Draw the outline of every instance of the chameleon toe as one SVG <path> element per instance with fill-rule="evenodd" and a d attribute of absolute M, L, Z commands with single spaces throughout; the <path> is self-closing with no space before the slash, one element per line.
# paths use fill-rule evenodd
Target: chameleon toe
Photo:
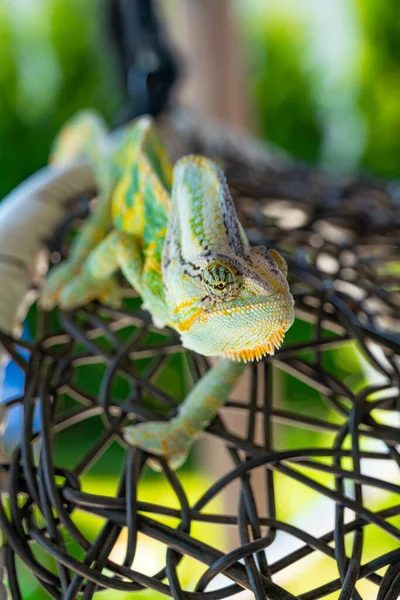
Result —
<path fill-rule="evenodd" d="M 168 463 L 171 468 L 176 469 L 184 463 L 194 440 L 192 436 L 188 435 L 182 428 L 176 426 L 173 420 L 169 422 L 152 422 L 142 423 L 126 428 L 124 432 L 124 438 L 128 443 L 156 456 L 162 456 Z M 161 470 L 157 461 L 150 460 L 149 464 L 153 470 Z"/>

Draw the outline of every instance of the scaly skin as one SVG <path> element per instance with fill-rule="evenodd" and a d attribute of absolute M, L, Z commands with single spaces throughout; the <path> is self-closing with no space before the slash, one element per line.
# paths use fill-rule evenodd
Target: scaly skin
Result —
<path fill-rule="evenodd" d="M 127 441 L 155 455 L 163 455 L 174 469 L 182 464 L 196 436 L 208 426 L 243 372 L 246 362 L 274 352 L 294 320 L 293 301 L 286 278 L 286 263 L 277 251 L 262 247 L 250 248 L 246 235 L 238 220 L 232 199 L 223 174 L 211 160 L 200 156 L 185 156 L 172 169 L 150 117 L 143 117 L 130 124 L 120 133 L 107 136 L 105 125 L 96 114 L 86 111 L 73 118 L 62 131 L 55 145 L 51 162 L 58 164 L 85 159 L 93 165 L 99 185 L 99 204 L 75 240 L 68 261 L 51 271 L 43 290 L 41 300 L 43 306 L 48 309 L 57 304 L 64 309 L 72 309 L 96 298 L 115 305 L 121 301 L 114 274 L 120 269 L 133 287 L 139 292 L 157 327 L 166 325 L 178 331 L 185 347 L 207 356 L 223 357 L 197 384 L 181 406 L 177 416 L 167 423 L 151 422 L 128 427 L 124 434 Z"/>

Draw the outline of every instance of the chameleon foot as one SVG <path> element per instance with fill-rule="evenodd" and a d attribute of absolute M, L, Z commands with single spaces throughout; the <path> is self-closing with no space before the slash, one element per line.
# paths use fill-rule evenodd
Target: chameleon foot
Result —
<path fill-rule="evenodd" d="M 124 439 L 131 445 L 136 446 L 145 451 L 158 456 L 165 458 L 171 468 L 175 470 L 181 466 L 185 461 L 195 437 L 187 433 L 172 421 L 168 422 L 153 422 L 143 423 L 126 428 L 124 432 Z M 153 470 L 161 470 L 157 461 L 149 461 L 149 464 Z"/>
<path fill-rule="evenodd" d="M 122 297 L 122 291 L 114 277 L 102 280 L 95 280 L 87 277 L 82 273 L 64 286 L 59 295 L 58 304 L 63 310 L 70 310 L 82 306 L 95 299 L 104 304 L 117 308 L 121 305 Z"/>
<path fill-rule="evenodd" d="M 68 260 L 66 260 L 61 264 L 53 268 L 43 285 L 39 302 L 40 306 L 45 310 L 50 310 L 57 305 L 60 294 L 62 290 L 68 282 L 72 281 L 78 274 L 80 269 L 79 265 Z"/>

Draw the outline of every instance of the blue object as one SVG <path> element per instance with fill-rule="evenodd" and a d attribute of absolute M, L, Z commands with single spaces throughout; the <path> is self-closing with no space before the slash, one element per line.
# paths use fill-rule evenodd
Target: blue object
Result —
<path fill-rule="evenodd" d="M 3 381 L 0 390 L 0 403 L 5 403 L 13 399 L 23 395 L 25 379 L 25 375 L 18 365 L 11 358 L 3 368 L 4 370 L 2 376 Z M 10 454 L 19 441 L 21 428 L 23 407 L 21 403 L 17 403 L 8 410 L 8 416 L 5 431 L 2 438 L 2 442 L 4 451 Z M 25 323 L 21 338 L 23 341 L 31 341 L 31 336 Z M 39 429 L 39 420 L 38 407 L 36 407 L 34 418 L 34 430 Z M 27 359 L 29 358 L 29 351 L 23 348 L 19 348 L 18 351 L 21 356 Z"/>

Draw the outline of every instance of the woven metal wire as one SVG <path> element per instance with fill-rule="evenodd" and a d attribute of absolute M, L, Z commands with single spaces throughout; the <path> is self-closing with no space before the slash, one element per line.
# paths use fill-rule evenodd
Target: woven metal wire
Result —
<path fill-rule="evenodd" d="M 240 151 L 213 148 L 212 155 L 221 154 L 241 219 L 252 244 L 265 244 L 280 249 L 287 258 L 298 318 L 312 324 L 311 334 L 291 344 L 288 340 L 277 354 L 252 367 L 248 393 L 240 401 L 231 399 L 205 435 L 219 440 L 231 460 L 230 468 L 193 505 L 189 501 L 179 475 L 159 459 L 163 474 L 181 506 L 175 510 L 158 497 L 152 502 L 139 501 L 137 495 L 148 456 L 125 444 L 120 430 L 133 420 L 166 419 L 174 414 L 179 401 L 157 379 L 169 360 L 182 360 L 188 377 L 197 380 L 210 366 L 205 358 L 182 350 L 176 335 L 172 331 L 157 332 L 148 316 L 133 299 L 120 311 L 94 303 L 77 311 L 59 314 L 58 324 L 48 315 L 39 313 L 35 342 L 18 342 L 2 333 L 0 340 L 25 374 L 24 395 L 9 402 L 9 406 L 23 405 L 22 440 L 14 451 L 8 470 L 9 513 L 5 512 L 5 495 L 0 512 L 1 525 L 7 538 L 6 561 L 13 599 L 21 599 L 19 576 L 14 563 L 18 555 L 52 598 L 68 600 L 79 597 L 89 600 L 95 592 L 109 588 L 133 592 L 148 588 L 179 599 L 218 600 L 249 589 L 249 597 L 285 600 L 297 597 L 312 600 L 337 592 L 341 599 L 361 599 L 356 583 L 364 578 L 375 584 L 379 600 L 396 600 L 400 590 L 400 530 L 395 517 L 400 514 L 399 400 L 400 298 L 399 255 L 400 197 L 396 186 L 361 180 L 338 181 L 311 170 L 285 163 L 253 168 L 240 159 Z M 275 491 L 276 472 L 307 486 L 315 499 L 328 498 L 336 505 L 330 532 L 317 536 L 290 521 L 280 520 Z M 334 417 L 318 418 L 311 411 L 286 410 L 273 396 L 271 382 L 282 370 L 319 393 Z M 381 376 L 377 384 L 362 384 L 355 393 L 325 362 L 326 353 L 347 346 L 352 340 L 370 369 Z M 114 497 L 82 491 L 81 478 L 101 457 L 114 439 L 125 449 L 122 462 L 114 465 L 119 487 Z M 56 442 L 78 423 L 102 416 L 103 428 L 95 443 L 68 469 L 57 464 Z M 323 555 L 337 565 L 337 575 L 322 585 L 314 585 L 311 566 L 307 589 L 296 596 L 275 579 L 306 558 Z M 279 422 L 301 430 L 326 432 L 333 443 L 278 449 L 274 431 Z M 158 541 L 165 549 L 165 568 L 150 575 L 131 568 L 136 553 L 140 555 L 142 539 L 139 533 Z M 236 512 L 216 514 L 208 509 L 210 501 L 235 480 L 239 486 Z M 396 550 L 377 547 L 374 559 L 362 557 L 366 526 L 396 539 Z M 204 573 L 190 592 L 182 584 L 176 568 L 186 555 L 204 564 Z M 77 510 L 104 518 L 97 539 L 89 541 L 73 520 Z M 65 252 L 69 231 L 82 213 L 78 205 L 52 240 L 52 251 Z M 271 561 L 268 553 L 279 541 L 280 531 L 301 542 L 281 558 Z M 391 500 L 381 510 L 372 510 L 363 499 L 366 486 L 386 492 Z M 241 545 L 225 553 L 218 548 L 218 530 L 235 529 Z M 190 534 L 195 521 L 214 525 L 216 534 L 204 544 Z M 128 530 L 125 557 L 118 564 L 109 557 L 122 529 Z M 247 435 L 241 436 L 226 424 L 227 412 L 233 411 L 247 422 Z M 253 474 L 262 472 L 267 495 L 263 507 L 256 504 Z M 90 393 L 76 374 L 82 368 L 92 369 L 90 377 L 97 377 L 97 394 Z M 58 570 L 51 572 L 32 550 L 38 545 L 55 559 Z M 120 399 L 112 391 L 118 377 L 127 383 L 126 398 Z M 379 465 L 394 467 L 398 480 L 382 478 Z M 209 152 L 200 138 L 190 138 L 188 148 Z M 160 515 L 177 517 L 179 525 L 173 527 L 157 520 Z M 320 472 L 331 474 L 334 484 L 328 487 L 317 480 Z M 65 541 L 65 534 L 82 550 L 79 560 Z M 377 466 L 374 476 L 365 474 L 364 463 L 372 459 Z M 256 423 L 261 424 L 262 441 L 255 437 Z M 256 403 L 260 388 L 263 392 L 263 404 Z M 372 449 L 363 442 L 373 440 L 377 445 Z M 39 410 L 39 426 L 33 416 Z"/>

